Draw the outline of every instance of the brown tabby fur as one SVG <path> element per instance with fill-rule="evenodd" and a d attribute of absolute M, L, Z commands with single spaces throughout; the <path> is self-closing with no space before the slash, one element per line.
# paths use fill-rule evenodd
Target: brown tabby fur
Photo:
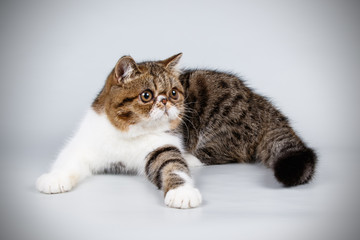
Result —
<path fill-rule="evenodd" d="M 187 173 L 189 176 L 190 174 L 188 167 L 180 152 L 177 148 L 170 145 L 166 145 L 157 149 L 156 149 L 147 156 L 147 163 L 145 169 L 146 174 L 152 183 L 153 182 L 159 189 L 163 189 L 165 196 L 168 191 L 184 184 L 184 180 L 176 174 L 175 175 L 174 171 L 181 171 Z"/>
<path fill-rule="evenodd" d="M 268 101 L 263 97 L 253 92 L 237 77 L 231 74 L 207 70 L 187 70 L 182 73 L 180 80 L 184 88 L 186 111 L 181 129 L 187 150 L 195 155 L 203 162 L 207 164 L 219 164 L 235 162 L 250 162 L 259 161 L 271 168 L 275 169 L 275 175 L 279 181 L 288 186 L 296 185 L 308 182 L 311 178 L 314 172 L 316 161 L 316 157 L 313 151 L 306 147 L 290 126 L 287 118 Z M 283 161 L 283 166 L 278 164 L 279 160 Z M 284 158 L 285 154 L 289 156 Z"/>
<path fill-rule="evenodd" d="M 132 58 L 128 56 L 123 56 L 118 62 L 116 66 L 109 75 L 107 79 L 104 87 L 92 104 L 93 109 L 98 113 L 105 111 L 111 123 L 123 131 L 127 131 L 129 126 L 139 123 L 141 121 L 146 121 L 153 106 L 154 101 L 145 104 L 140 100 L 139 95 L 145 90 L 149 89 L 158 95 L 162 94 L 167 95 L 170 90 L 174 87 L 179 91 L 179 100 L 170 100 L 169 104 L 175 105 L 179 110 L 183 111 L 183 88 L 180 82 L 177 80 L 179 75 L 177 71 L 170 71 L 168 64 L 171 64 L 174 59 L 171 58 L 166 61 L 160 62 L 147 62 L 137 65 Z M 124 78 L 121 77 L 122 73 L 118 70 L 118 65 L 124 61 L 128 61 L 133 65 L 134 71 Z M 178 120 L 173 120 L 171 124 L 174 130 L 180 123 L 180 119 Z"/>
<path fill-rule="evenodd" d="M 261 162 L 274 170 L 275 177 L 286 186 L 292 186 L 305 183 L 311 180 L 315 170 L 316 156 L 312 149 L 308 148 L 292 129 L 287 118 L 265 98 L 255 93 L 244 84 L 239 78 L 232 74 L 208 70 L 185 70 L 179 74 L 175 67 L 181 56 L 179 54 L 163 61 L 137 63 L 129 56 L 122 57 L 108 77 L 105 86 L 93 103 L 93 108 L 98 112 L 105 111 L 112 124 L 123 131 L 127 131 L 130 125 L 146 120 L 154 102 L 142 103 L 138 96 L 147 88 L 158 94 L 168 95 L 174 85 L 180 94 L 179 100 L 169 102 L 176 105 L 180 111 L 182 120 L 174 120 L 172 124 L 174 134 L 180 134 L 183 139 L 185 149 L 198 158 L 205 164 L 219 164 L 241 162 Z M 158 149 L 148 155 L 146 172 L 149 179 L 159 187 L 167 191 L 183 183 L 176 174 L 170 174 L 175 168 L 188 173 L 188 168 L 179 151 L 168 146 L 163 149 Z M 130 66 L 133 71 L 127 72 L 125 66 Z"/>

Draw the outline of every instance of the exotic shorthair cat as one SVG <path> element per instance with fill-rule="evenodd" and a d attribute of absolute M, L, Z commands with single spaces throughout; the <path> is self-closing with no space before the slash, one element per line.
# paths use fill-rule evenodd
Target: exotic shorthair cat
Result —
<path fill-rule="evenodd" d="M 253 92 L 237 77 L 231 74 L 207 70 L 189 70 L 179 71 L 176 67 L 182 54 L 178 54 L 162 61 L 152 61 L 137 63 L 129 56 L 121 57 L 107 79 L 105 85 L 92 104 L 77 132 L 60 153 L 49 172 L 39 177 L 36 184 L 38 190 L 44 193 L 60 193 L 69 191 L 80 181 L 86 177 L 96 173 L 112 173 L 133 172 L 144 175 L 159 188 L 163 190 L 167 206 L 177 208 L 191 208 L 199 206 L 202 201 L 200 192 L 195 188 L 188 167 L 215 164 L 253 162 L 261 162 L 273 170 L 276 178 L 286 186 L 293 186 L 309 182 L 314 174 L 316 162 L 316 155 L 296 134 L 290 126 L 288 120 L 265 98 Z"/>

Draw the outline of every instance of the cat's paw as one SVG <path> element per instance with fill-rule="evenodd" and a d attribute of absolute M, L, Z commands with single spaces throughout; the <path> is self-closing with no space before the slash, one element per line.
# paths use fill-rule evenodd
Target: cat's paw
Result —
<path fill-rule="evenodd" d="M 179 208 L 183 209 L 192 208 L 198 207 L 201 203 L 202 202 L 202 198 L 200 193 L 199 190 L 191 186 L 188 186 L 184 185 L 186 186 L 181 186 L 174 189 L 169 190 L 166 195 L 165 198 L 165 204 L 170 207 L 175 208 Z"/>
<path fill-rule="evenodd" d="M 69 176 L 69 175 L 57 173 L 47 173 L 42 175 L 37 179 L 36 183 L 36 187 L 40 192 L 49 194 L 62 193 L 66 192 L 71 190 L 75 184 L 75 180 L 74 178 Z"/>

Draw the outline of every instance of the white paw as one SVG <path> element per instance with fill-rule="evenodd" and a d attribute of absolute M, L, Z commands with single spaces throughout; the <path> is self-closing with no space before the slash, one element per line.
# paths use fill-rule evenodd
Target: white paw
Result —
<path fill-rule="evenodd" d="M 75 177 L 72 177 L 66 174 L 54 173 L 48 173 L 42 175 L 37 179 L 36 183 L 36 187 L 40 192 L 49 194 L 60 193 L 70 191 L 75 184 Z"/>
<path fill-rule="evenodd" d="M 165 204 L 170 207 L 175 208 L 179 208 L 184 209 L 197 207 L 201 204 L 202 200 L 201 194 L 200 194 L 199 190 L 191 186 L 187 186 L 185 185 L 168 191 L 165 197 Z"/>

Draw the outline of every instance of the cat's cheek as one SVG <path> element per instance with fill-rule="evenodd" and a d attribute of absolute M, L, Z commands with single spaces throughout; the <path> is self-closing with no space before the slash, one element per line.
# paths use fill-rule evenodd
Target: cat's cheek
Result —
<path fill-rule="evenodd" d="M 175 107 L 170 107 L 168 110 L 169 119 L 172 120 L 174 120 L 179 118 L 180 111 Z"/>
<path fill-rule="evenodd" d="M 181 119 L 179 118 L 176 119 L 171 121 L 170 122 L 170 128 L 171 130 L 175 130 L 180 124 L 181 123 Z"/>

